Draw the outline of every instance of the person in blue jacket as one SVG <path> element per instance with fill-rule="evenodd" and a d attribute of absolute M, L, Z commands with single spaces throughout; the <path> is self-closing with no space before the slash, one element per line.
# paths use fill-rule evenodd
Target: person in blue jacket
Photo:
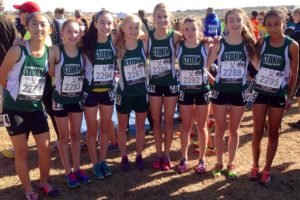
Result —
<path fill-rule="evenodd" d="M 211 36 L 209 37 L 220 36 L 221 34 L 221 23 L 219 19 L 213 9 L 214 8 L 209 7 L 207 10 L 206 16 L 203 21 L 204 27 L 204 33 L 206 37 Z"/>

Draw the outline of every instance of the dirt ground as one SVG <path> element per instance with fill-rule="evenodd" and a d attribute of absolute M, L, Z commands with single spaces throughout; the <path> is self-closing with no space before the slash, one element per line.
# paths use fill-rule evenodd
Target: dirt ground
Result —
<path fill-rule="evenodd" d="M 52 165 L 50 173 L 50 182 L 54 184 L 60 191 L 60 196 L 56 199 L 170 199 L 206 199 L 210 200 L 217 199 L 238 199 L 249 200 L 270 199 L 274 200 L 293 199 L 300 199 L 300 159 L 299 155 L 300 151 L 300 143 L 299 130 L 291 128 L 286 123 L 300 120 L 300 116 L 297 112 L 296 103 L 294 103 L 292 108 L 286 115 L 282 124 L 281 135 L 277 154 L 274 160 L 272 171 L 273 177 L 271 184 L 267 186 L 262 186 L 255 182 L 249 182 L 246 175 L 251 165 L 252 158 L 251 151 L 252 115 L 251 111 L 246 111 L 241 126 L 240 143 L 236 159 L 236 165 L 240 176 L 238 180 L 229 180 L 224 177 L 216 178 L 213 177 L 211 171 L 216 161 L 215 155 L 207 155 L 208 172 L 203 175 L 195 174 L 192 169 L 197 163 L 197 155 L 194 147 L 190 144 L 189 153 L 189 162 L 191 170 L 183 174 L 178 174 L 174 169 L 168 172 L 157 172 L 150 169 L 150 164 L 154 157 L 155 150 L 154 145 L 153 136 L 147 136 L 144 153 L 144 157 L 148 167 L 143 171 L 139 171 L 133 168 L 135 155 L 134 151 L 135 143 L 133 137 L 129 137 L 128 147 L 129 151 L 129 158 L 132 162 L 132 171 L 125 173 L 120 170 L 120 158 L 118 152 L 109 154 L 107 161 L 111 167 L 113 172 L 112 176 L 99 181 L 95 180 L 89 185 L 83 185 L 79 188 L 75 189 L 69 189 L 66 184 L 63 174 L 63 169 L 57 151 L 52 151 Z M 1 199 L 24 199 L 23 190 L 15 172 L 13 159 L 0 158 L 0 191 Z M 33 185 L 36 185 L 39 175 L 37 167 L 37 157 L 36 146 L 30 136 L 29 147 L 29 157 L 30 175 Z M 178 136 L 174 136 L 172 147 L 171 158 L 173 166 L 177 165 L 180 159 L 180 142 Z M 4 128 L 0 128 L 0 150 L 8 148 L 11 146 L 8 136 Z M 82 150 L 82 168 L 87 170 L 87 173 L 92 177 L 90 161 L 87 150 Z M 265 161 L 265 155 L 267 138 L 265 137 L 262 142 L 261 166 Z M 51 127 L 51 140 L 54 141 L 56 137 Z M 227 146 L 224 158 L 225 164 L 227 159 Z M 180 130 L 180 125 L 176 125 L 176 130 Z M 50 199 L 49 197 L 41 196 L 45 199 Z"/>

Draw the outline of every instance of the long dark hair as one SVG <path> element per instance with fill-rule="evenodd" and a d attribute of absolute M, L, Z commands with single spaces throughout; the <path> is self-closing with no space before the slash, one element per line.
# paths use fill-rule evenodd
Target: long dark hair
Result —
<path fill-rule="evenodd" d="M 92 62 L 93 65 L 95 61 L 95 51 L 98 37 L 97 32 L 97 28 L 96 30 L 95 23 L 100 17 L 101 16 L 105 14 L 111 14 L 109 11 L 105 10 L 98 12 L 93 18 L 91 22 L 88 30 L 86 34 L 84 35 L 83 40 L 83 47 L 84 51 L 91 62 Z"/>

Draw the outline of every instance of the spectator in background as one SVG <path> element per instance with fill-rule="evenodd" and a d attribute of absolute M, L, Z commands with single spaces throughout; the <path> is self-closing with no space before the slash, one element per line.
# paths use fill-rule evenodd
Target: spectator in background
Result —
<path fill-rule="evenodd" d="M 144 32 L 148 32 L 148 31 L 153 29 L 149 21 L 146 16 L 145 10 L 139 10 L 138 13 L 138 15 L 141 20 L 143 24 L 142 29 Z"/>
<path fill-rule="evenodd" d="M 253 32 L 256 38 L 258 38 L 258 28 L 259 22 L 257 16 L 258 16 L 258 12 L 256 11 L 252 11 L 251 14 L 251 20 L 250 20 L 253 30 Z"/>
<path fill-rule="evenodd" d="M 86 19 L 84 18 L 81 10 L 75 10 L 75 13 L 74 14 L 76 19 L 80 24 L 80 31 L 83 32 L 85 32 L 80 35 L 82 36 L 86 34 L 88 30 L 88 23 Z"/>
<path fill-rule="evenodd" d="M 208 9 L 207 7 L 207 11 L 205 19 L 203 20 L 204 28 L 204 32 L 205 36 L 211 36 L 209 37 L 220 36 L 221 34 L 221 25 L 220 21 L 217 16 L 213 9 L 214 8 L 209 7 Z"/>
<path fill-rule="evenodd" d="M 9 49 L 13 44 L 13 42 L 18 34 L 16 28 L 12 22 L 4 15 L 4 0 L 0 0 L 0 48 L 0 66 L 6 54 Z M 11 157 L 10 158 L 14 157 L 14 151 L 10 149 L 5 149 L 7 150 L 2 150 L 2 154 L 7 157 Z M 2 113 L 3 99 L 3 89 L 1 85 L 0 87 L 0 114 Z M 4 123 L 0 117 L 0 126 L 5 124 Z"/>
<path fill-rule="evenodd" d="M 15 23 L 17 30 L 22 37 L 24 37 L 24 36 L 26 32 L 25 26 L 21 24 L 20 18 L 18 17 L 15 18 Z"/>
<path fill-rule="evenodd" d="M 300 7 L 296 8 L 292 11 L 293 20 L 294 18 L 295 27 L 294 31 L 290 35 L 292 39 L 294 39 L 300 46 Z M 299 113 L 300 111 L 300 71 L 298 67 L 298 78 L 296 87 L 295 92 L 295 96 L 297 97 L 298 107 Z M 300 120 L 299 120 L 296 122 L 289 123 L 290 126 L 296 128 L 300 129 Z M 300 50 L 299 52 L 299 58 L 300 56 Z"/>
<path fill-rule="evenodd" d="M 65 8 L 56 8 L 54 12 L 53 28 L 51 36 L 52 43 L 55 45 L 61 45 L 63 41 L 62 40 L 61 31 L 63 23 L 67 20 L 66 19 L 64 15 L 65 10 L 63 9 Z"/>
<path fill-rule="evenodd" d="M 264 25 L 264 17 L 266 13 L 266 11 L 262 11 L 258 13 L 258 17 L 257 18 L 259 23 L 258 24 L 258 37 L 264 37 L 267 33 L 266 29 Z"/>

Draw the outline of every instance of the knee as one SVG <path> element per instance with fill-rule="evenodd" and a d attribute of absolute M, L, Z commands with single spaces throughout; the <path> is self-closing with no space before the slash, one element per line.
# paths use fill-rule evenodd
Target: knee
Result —
<path fill-rule="evenodd" d="M 71 138 L 71 140 L 75 142 L 79 142 L 81 139 L 81 133 L 79 132 L 80 133 L 76 132 L 70 132 Z"/>
<path fill-rule="evenodd" d="M 28 149 L 23 148 L 21 149 L 15 149 L 15 154 L 17 159 L 18 157 L 18 160 L 27 160 L 28 156 Z"/>
<path fill-rule="evenodd" d="M 64 136 L 60 134 L 59 138 L 60 136 L 59 141 L 59 145 L 68 145 L 69 141 L 70 143 L 70 138 L 68 136 Z"/>
<path fill-rule="evenodd" d="M 236 129 L 229 129 L 229 133 L 231 137 L 236 137 L 234 138 L 238 137 L 239 133 L 238 135 L 238 130 Z"/>
<path fill-rule="evenodd" d="M 168 120 L 166 119 L 164 122 L 164 127 L 167 129 L 169 129 L 173 127 L 173 121 L 172 120 L 174 119 Z"/>
<path fill-rule="evenodd" d="M 152 118 L 153 124 L 153 126 L 161 126 L 162 121 L 161 118 Z"/>
<path fill-rule="evenodd" d="M 278 142 L 279 136 L 278 132 L 273 133 L 269 132 L 269 134 L 268 138 L 269 142 L 273 143 Z"/>

